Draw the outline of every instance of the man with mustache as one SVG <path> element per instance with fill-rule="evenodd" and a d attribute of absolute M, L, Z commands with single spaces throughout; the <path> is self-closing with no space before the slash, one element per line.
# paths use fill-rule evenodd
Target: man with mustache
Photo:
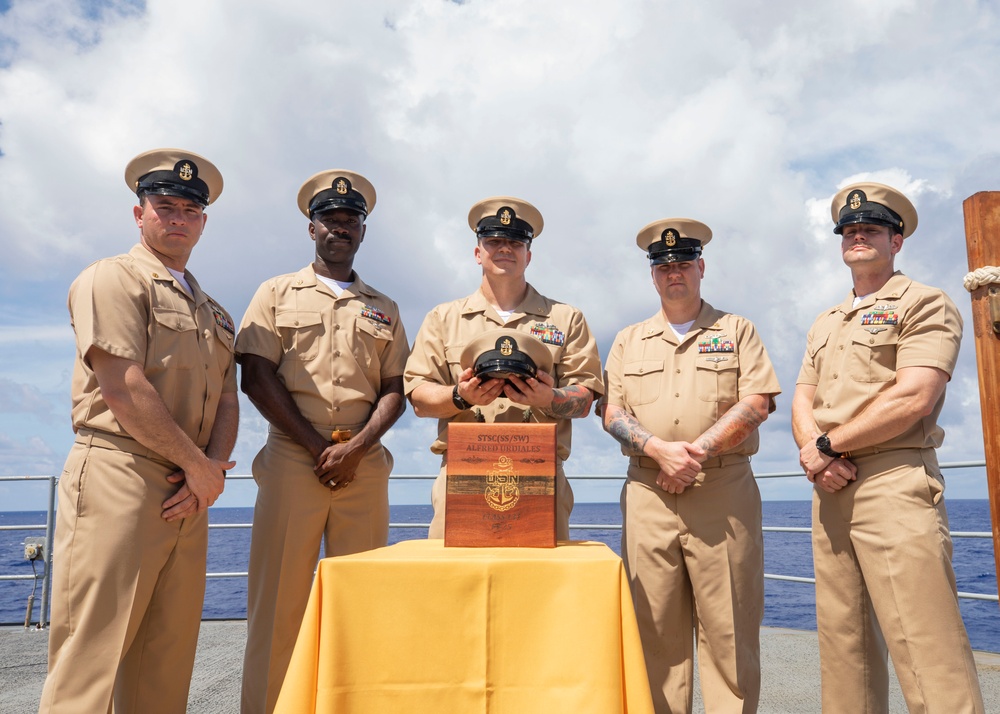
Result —
<path fill-rule="evenodd" d="M 388 538 L 388 478 L 394 461 L 379 440 L 406 409 L 402 389 L 408 344 L 395 302 L 363 281 L 353 269 L 353 261 L 366 235 L 366 220 L 376 205 L 376 190 L 366 178 L 349 170 L 333 169 L 311 176 L 298 191 L 298 207 L 309 218 L 308 233 L 314 243 L 315 261 L 302 270 L 265 281 L 254 296 L 241 325 L 235 348 L 242 367 L 242 388 L 270 425 L 267 443 L 254 460 L 253 471 L 258 488 L 251 545 L 248 591 L 248 636 L 244 664 L 241 712 L 251 714 L 273 711 L 303 617 L 322 540 L 327 556 L 350 554 L 384 546 Z"/>

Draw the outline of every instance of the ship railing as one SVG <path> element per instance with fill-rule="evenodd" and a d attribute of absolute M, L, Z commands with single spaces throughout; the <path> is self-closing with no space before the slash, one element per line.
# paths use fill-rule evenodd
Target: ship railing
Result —
<path fill-rule="evenodd" d="M 44 546 L 41 559 L 44 564 L 42 572 L 29 575 L 0 575 L 0 581 L 21 580 L 42 581 L 41 608 L 37 627 L 42 628 L 48 621 L 50 598 L 49 580 L 48 575 L 51 571 L 53 531 L 56 487 L 58 480 L 55 476 L 0 476 L 0 482 L 21 482 L 48 481 L 48 505 L 45 524 L 0 526 L 0 531 L 44 531 Z M 569 530 L 608 531 L 621 531 L 621 524 L 591 524 L 570 522 Z M 815 584 L 815 578 L 768 573 L 764 573 L 764 579 L 769 580 L 809 584 Z M 943 463 L 939 465 L 942 470 L 976 468 L 985 468 L 985 460 Z M 622 475 L 581 475 L 567 475 L 570 481 L 603 481 L 622 480 Z M 811 533 L 811 529 L 806 527 L 776 526 L 763 526 L 764 533 Z M 802 478 L 801 470 L 755 474 L 756 479 Z M 958 598 L 974 600 L 1000 601 L 1000 595 L 958 591 Z M 951 531 L 952 538 L 992 538 L 992 531 Z M 437 475 L 407 474 L 392 474 L 390 481 L 434 480 Z M 211 523 L 209 530 L 246 529 L 252 528 L 252 523 Z M 209 572 L 206 577 L 212 579 L 231 578 L 246 578 L 248 573 L 244 571 L 231 572 Z M 390 529 L 427 529 L 430 523 L 389 523 Z M 226 479 L 245 480 L 252 479 L 251 475 L 229 474 Z"/>

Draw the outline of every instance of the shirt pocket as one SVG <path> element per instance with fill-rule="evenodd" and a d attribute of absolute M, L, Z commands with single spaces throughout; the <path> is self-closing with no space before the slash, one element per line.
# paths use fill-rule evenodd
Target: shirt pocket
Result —
<path fill-rule="evenodd" d="M 382 355 L 393 339 L 391 330 L 383 325 L 374 323 L 366 318 L 359 318 L 356 322 L 353 336 L 355 340 L 354 353 L 358 362 L 366 367 L 380 366 Z"/>
<path fill-rule="evenodd" d="M 304 361 L 315 359 L 318 354 L 321 341 L 325 332 L 325 327 L 320 313 L 315 311 L 297 311 L 276 311 L 275 318 L 275 325 L 280 335 L 283 354 L 281 359 L 287 359 Z"/>
<path fill-rule="evenodd" d="M 652 402 L 660 396 L 662 386 L 664 370 L 664 360 L 642 360 L 623 363 L 623 394 L 625 403 L 632 406 L 639 406 Z"/>
<path fill-rule="evenodd" d="M 855 331 L 851 336 L 849 374 L 854 381 L 865 383 L 884 383 L 894 379 L 896 370 L 896 355 L 898 344 L 898 332 L 894 329 L 890 328 L 876 334 L 871 333 L 863 329 Z"/>
<path fill-rule="evenodd" d="M 701 401 L 725 404 L 734 404 L 738 399 L 738 377 L 739 365 L 734 352 L 723 357 L 707 355 L 699 357 L 696 362 L 695 385 L 698 397 Z"/>
<path fill-rule="evenodd" d="M 152 360 L 154 366 L 164 369 L 190 369 L 200 362 L 201 356 L 198 340 L 197 323 L 190 313 L 167 307 L 152 307 L 153 329 L 152 339 L 153 343 Z"/>

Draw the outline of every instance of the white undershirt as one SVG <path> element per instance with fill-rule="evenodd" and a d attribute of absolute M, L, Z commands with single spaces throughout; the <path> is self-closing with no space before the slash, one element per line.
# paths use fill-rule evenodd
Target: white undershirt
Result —
<path fill-rule="evenodd" d="M 501 319 L 505 324 L 513 313 L 513 311 L 507 311 L 496 309 L 497 314 Z"/>
<path fill-rule="evenodd" d="M 864 295 L 862 296 L 855 296 L 852 307 L 856 307 L 863 301 L 868 297 L 868 295 Z"/>
<path fill-rule="evenodd" d="M 335 296 L 340 297 L 343 291 L 350 286 L 353 281 L 339 281 L 323 276 L 316 274 L 317 279 L 326 285 L 334 292 Z"/>
<path fill-rule="evenodd" d="M 170 268 L 166 268 L 170 273 L 184 288 L 189 295 L 193 296 L 193 291 L 185 277 L 184 271 L 178 271 Z"/>
<path fill-rule="evenodd" d="M 692 320 L 687 322 L 678 324 L 668 323 L 678 340 L 682 339 L 690 329 L 695 320 Z"/>

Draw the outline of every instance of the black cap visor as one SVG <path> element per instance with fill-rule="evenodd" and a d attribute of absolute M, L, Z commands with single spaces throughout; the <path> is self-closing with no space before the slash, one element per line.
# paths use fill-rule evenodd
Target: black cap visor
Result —
<path fill-rule="evenodd" d="M 698 260 L 702 253 L 701 242 L 693 239 L 680 238 L 675 246 L 667 246 L 664 241 L 658 241 L 650 245 L 647 253 L 651 266 L 668 263 L 689 262 Z"/>
<path fill-rule="evenodd" d="M 500 219 L 494 216 L 490 216 L 483 219 L 478 223 L 476 232 L 478 239 L 496 237 L 520 241 L 530 244 L 533 239 L 533 230 L 530 224 L 514 217 L 507 225 L 503 224 Z"/>
<path fill-rule="evenodd" d="M 345 209 L 354 211 L 364 216 L 368 215 L 366 202 L 361 194 L 353 190 L 347 195 L 337 193 L 335 189 L 329 189 L 318 193 L 313 199 L 309 206 L 310 218 L 314 218 L 318 214 L 337 209 Z"/>
<path fill-rule="evenodd" d="M 475 376 L 483 380 L 493 379 L 508 380 L 511 376 L 523 379 L 535 378 L 538 371 L 533 360 L 526 353 L 516 352 L 510 355 L 503 355 L 500 350 L 490 350 L 479 356 L 474 365 Z"/>
<path fill-rule="evenodd" d="M 160 171 L 145 175 L 139 180 L 136 189 L 136 193 L 139 198 L 149 194 L 175 196 L 191 200 L 204 207 L 208 205 L 210 197 L 208 187 L 202 180 L 194 178 L 184 183 L 178 183 L 175 174 L 171 171 Z"/>
<path fill-rule="evenodd" d="M 841 211 L 840 218 L 833 232 L 842 235 L 844 226 L 854 224 L 870 224 L 887 226 L 897 233 L 902 233 L 904 226 L 901 217 L 883 205 L 874 203 L 865 203 L 856 210 L 851 210 L 846 207 Z"/>

